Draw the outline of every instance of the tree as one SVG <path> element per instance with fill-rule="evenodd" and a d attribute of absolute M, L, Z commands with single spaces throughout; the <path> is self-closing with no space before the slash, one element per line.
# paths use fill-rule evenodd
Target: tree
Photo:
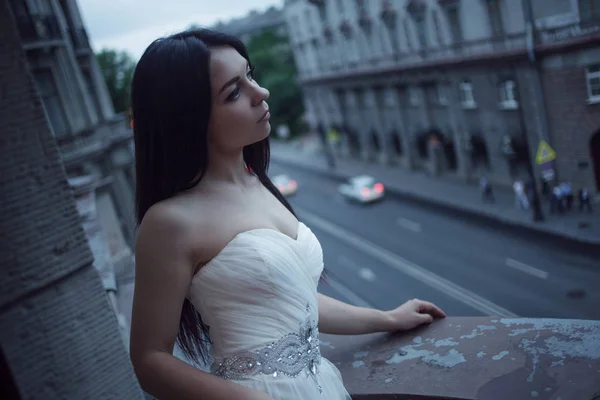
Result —
<path fill-rule="evenodd" d="M 255 70 L 255 78 L 258 83 L 269 90 L 271 95 L 268 101 L 272 117 L 271 121 L 274 127 L 283 124 L 288 125 L 292 135 L 299 132 L 302 128 L 302 116 L 304 112 L 301 90 L 296 81 L 296 70 L 290 45 L 287 37 L 279 34 L 274 30 L 266 30 L 251 37 L 247 46 L 250 59 Z"/>
<path fill-rule="evenodd" d="M 136 63 L 128 53 L 124 52 L 118 52 L 115 50 L 105 49 L 96 55 L 99 64 L 111 97 L 112 102 L 116 112 L 120 113 L 128 110 L 130 106 L 130 95 L 131 83 Z"/>

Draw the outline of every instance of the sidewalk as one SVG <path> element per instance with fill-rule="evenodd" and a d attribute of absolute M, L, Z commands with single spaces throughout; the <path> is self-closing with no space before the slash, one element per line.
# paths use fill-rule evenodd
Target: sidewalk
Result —
<path fill-rule="evenodd" d="M 398 166 L 386 166 L 347 159 L 337 159 L 334 171 L 328 168 L 324 154 L 314 146 L 307 146 L 298 142 L 294 143 L 272 140 L 271 145 L 271 157 L 274 162 L 322 173 L 339 180 L 361 174 L 372 175 L 383 182 L 388 192 L 415 201 L 442 208 L 465 215 L 526 230 L 530 232 L 567 240 L 588 245 L 600 245 L 600 204 L 596 203 L 593 215 L 575 210 L 561 216 L 549 214 L 549 204 L 543 203 L 544 222 L 532 222 L 532 212 L 517 209 L 514 204 L 514 197 L 512 191 L 505 188 L 494 187 L 495 204 L 483 204 L 479 185 L 469 185 L 449 178 L 428 176 L 422 171 L 409 172 Z M 588 223 L 585 228 L 580 227 L 580 223 Z"/>

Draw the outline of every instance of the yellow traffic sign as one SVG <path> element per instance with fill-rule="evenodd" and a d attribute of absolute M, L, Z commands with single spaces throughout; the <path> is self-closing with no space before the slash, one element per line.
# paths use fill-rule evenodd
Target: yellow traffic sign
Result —
<path fill-rule="evenodd" d="M 541 140 L 536 155 L 536 160 L 537 164 L 541 164 L 552 161 L 556 158 L 556 153 L 545 140 Z"/>

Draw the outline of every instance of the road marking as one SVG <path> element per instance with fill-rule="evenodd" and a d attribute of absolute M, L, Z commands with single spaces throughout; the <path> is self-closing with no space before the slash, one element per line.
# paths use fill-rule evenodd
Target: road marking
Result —
<path fill-rule="evenodd" d="M 398 218 L 397 220 L 397 224 L 402 227 L 413 232 L 418 233 L 422 232 L 422 228 L 420 224 L 416 222 L 403 218 Z"/>
<path fill-rule="evenodd" d="M 307 222 L 341 240 L 397 270 L 416 279 L 429 286 L 436 289 L 449 296 L 487 315 L 511 317 L 516 317 L 516 314 L 468 290 L 419 266 L 348 231 L 320 217 L 296 207 L 296 209 L 304 218 Z"/>
<path fill-rule="evenodd" d="M 539 269 L 510 258 L 507 258 L 505 263 L 509 267 L 516 269 L 520 271 L 542 279 L 547 279 L 549 274 L 545 271 Z"/>
<path fill-rule="evenodd" d="M 373 282 L 376 280 L 376 276 L 374 272 L 371 269 L 367 268 L 361 268 L 358 272 L 359 277 L 369 282 Z"/>
<path fill-rule="evenodd" d="M 328 274 L 325 281 L 333 289 L 339 293 L 343 296 L 352 304 L 356 306 L 368 308 L 376 308 L 369 303 L 360 296 L 350 289 L 333 278 Z"/>

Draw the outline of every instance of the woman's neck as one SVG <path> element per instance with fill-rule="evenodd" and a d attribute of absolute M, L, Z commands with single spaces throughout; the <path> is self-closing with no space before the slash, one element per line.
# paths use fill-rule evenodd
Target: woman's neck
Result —
<path fill-rule="evenodd" d="M 241 151 L 234 154 L 225 155 L 221 154 L 213 154 L 213 156 L 209 158 L 209 162 L 204 179 L 210 181 L 226 183 L 241 184 L 248 183 L 251 175 L 246 169 L 243 157 L 243 152 Z"/>

